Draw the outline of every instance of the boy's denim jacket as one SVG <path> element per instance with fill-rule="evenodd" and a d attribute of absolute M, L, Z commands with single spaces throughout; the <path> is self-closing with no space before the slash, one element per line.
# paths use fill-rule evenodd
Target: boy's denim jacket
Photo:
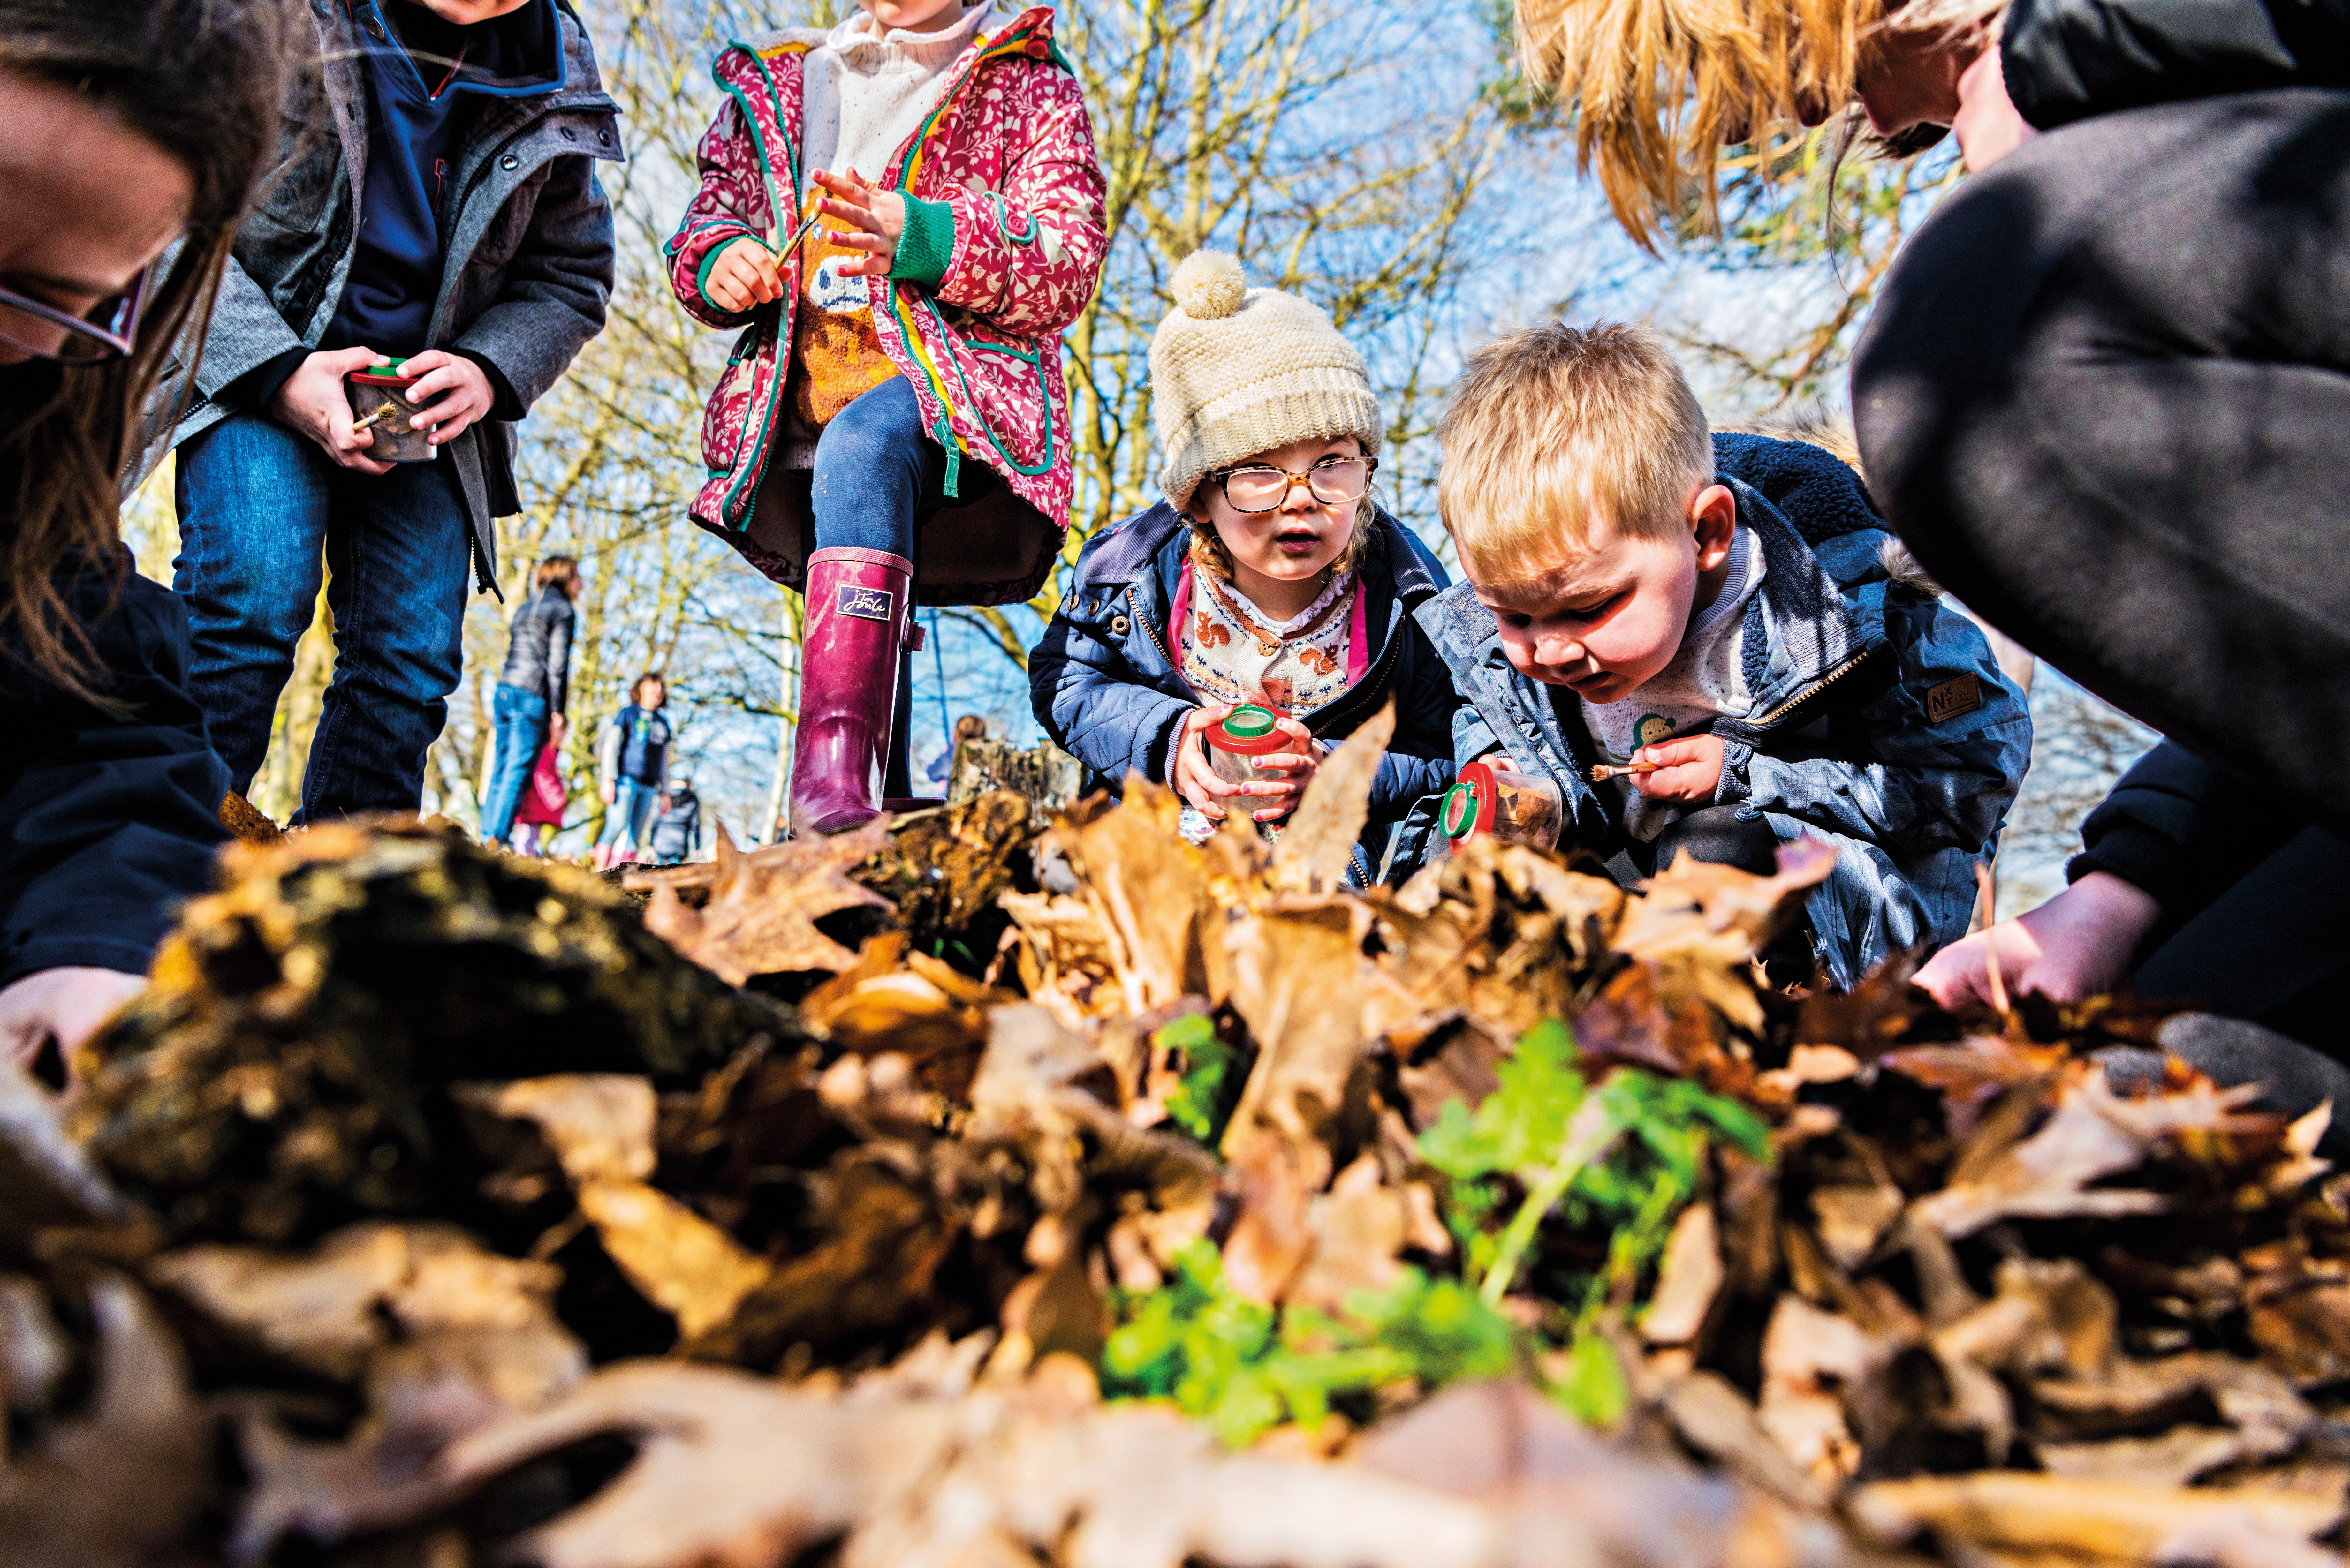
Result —
<path fill-rule="evenodd" d="M 1176 668 L 1168 621 L 1191 536 L 1182 516 L 1163 502 L 1087 540 L 1078 560 L 1076 580 L 1029 661 L 1032 703 L 1044 732 L 1087 765 L 1087 787 L 1119 791 L 1129 770 L 1163 784 L 1175 732 L 1201 701 Z M 1370 523 L 1357 563 L 1370 649 L 1367 672 L 1358 683 L 1304 721 L 1315 736 L 1340 740 L 1394 699 L 1398 725 L 1376 779 L 1354 869 L 1357 882 L 1399 881 L 1421 864 L 1433 828 L 1435 799 L 1451 780 L 1451 727 L 1456 698 L 1445 668 L 1410 617 L 1449 584 L 1444 570 L 1415 535 L 1380 510 Z"/>
<path fill-rule="evenodd" d="M 2032 723 L 2022 692 L 2001 673 L 1977 625 L 1905 577 L 1906 556 L 1867 505 L 1856 476 L 1823 451 L 1762 437 L 1717 436 L 1716 460 L 1763 553 L 1767 572 L 1745 615 L 1743 651 L 1754 717 L 1713 723 L 1728 742 L 1718 801 L 1768 823 L 1783 842 L 1805 835 L 1837 846 L 1836 869 L 1806 900 L 1820 957 L 1833 983 L 1847 988 L 1894 950 L 1940 946 L 1965 933 L 1976 895 L 1975 863 L 1992 850 L 2030 757 Z M 1494 620 L 1464 583 L 1427 602 L 1417 613 L 1465 699 L 1455 716 L 1455 755 L 1461 763 L 1503 749 L 1517 770 L 1551 776 L 1562 786 L 1569 826 L 1560 839 L 1609 856 L 1624 838 L 1586 778 L 1596 753 L 1580 719 L 1561 722 L 1549 688 L 1514 671 L 1501 648 Z M 1792 510 L 1784 514 L 1740 473 L 1767 484 Z"/>

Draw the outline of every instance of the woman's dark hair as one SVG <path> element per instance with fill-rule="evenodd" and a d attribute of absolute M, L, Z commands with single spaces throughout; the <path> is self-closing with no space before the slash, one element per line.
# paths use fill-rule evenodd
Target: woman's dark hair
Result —
<path fill-rule="evenodd" d="M 629 686 L 629 699 L 631 703 L 637 703 L 641 696 L 643 688 L 649 683 L 658 682 L 663 687 L 665 698 L 667 684 L 665 675 L 657 670 L 641 673 Z"/>
<path fill-rule="evenodd" d="M 533 570 L 532 591 L 534 595 L 550 586 L 557 587 L 569 597 L 576 599 L 582 587 L 576 558 L 557 554 L 542 559 Z"/>
<path fill-rule="evenodd" d="M 193 366 L 231 243 L 277 132 L 281 77 L 293 11 L 286 0 L 0 0 L 0 73 L 71 90 L 184 165 L 193 187 L 183 244 L 148 298 L 133 353 L 123 358 L 59 369 L 56 389 L 0 436 L 0 514 L 5 518 L 5 587 L 0 594 L 0 628 L 20 636 L 36 670 L 78 695 L 91 698 L 88 637 L 70 618 L 50 575 L 74 561 L 120 571 L 120 478 L 132 462 L 142 415 L 178 343 L 180 363 Z"/>

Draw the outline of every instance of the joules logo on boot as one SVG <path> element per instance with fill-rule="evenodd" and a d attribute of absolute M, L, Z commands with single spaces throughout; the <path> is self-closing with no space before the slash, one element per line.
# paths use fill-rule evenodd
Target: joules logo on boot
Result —
<path fill-rule="evenodd" d="M 837 614 L 881 621 L 892 619 L 894 596 L 892 591 L 864 587 L 844 585 L 839 587 L 837 597 Z"/>

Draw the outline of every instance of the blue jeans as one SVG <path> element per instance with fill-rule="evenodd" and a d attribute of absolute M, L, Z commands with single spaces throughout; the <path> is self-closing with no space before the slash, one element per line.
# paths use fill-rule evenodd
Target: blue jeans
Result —
<path fill-rule="evenodd" d="M 805 487 L 814 548 L 854 547 L 882 551 L 914 561 L 917 530 L 943 507 L 946 452 L 923 427 L 918 400 L 903 377 L 892 379 L 859 396 L 827 423 L 818 439 L 813 471 L 787 471 L 786 481 Z M 910 795 L 910 737 L 912 698 L 911 654 L 902 654 L 889 756 L 885 771 L 884 794 L 892 796 Z M 959 462 L 957 505 L 976 500 L 996 483 L 994 472 L 983 462 L 967 459 Z"/>
<path fill-rule="evenodd" d="M 426 752 L 445 723 L 447 697 L 458 684 L 472 538 L 465 507 L 448 462 L 399 465 L 380 477 L 339 468 L 307 439 L 264 418 L 235 415 L 182 444 L 177 452 L 176 499 L 182 541 L 172 585 L 185 601 L 192 633 L 190 686 L 238 793 L 246 792 L 268 749 L 274 711 L 313 613 L 324 559 L 338 659 L 308 755 L 297 824 L 368 811 L 415 811 L 420 807 Z"/>
<path fill-rule="evenodd" d="M 644 840 L 645 833 L 662 786 L 660 783 L 623 778 L 618 781 L 615 800 L 607 813 L 603 827 L 597 842 L 598 847 L 617 844 L 625 839 L 625 846 L 633 852 Z"/>
<path fill-rule="evenodd" d="M 508 837 L 523 791 L 532 775 L 549 731 L 548 705 L 545 694 L 500 684 L 494 691 L 493 713 L 495 729 L 495 754 L 480 815 L 480 832 L 484 838 L 502 845 Z"/>

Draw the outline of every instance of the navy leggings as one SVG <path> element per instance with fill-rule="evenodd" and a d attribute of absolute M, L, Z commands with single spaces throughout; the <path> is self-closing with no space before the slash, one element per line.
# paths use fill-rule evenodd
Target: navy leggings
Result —
<path fill-rule="evenodd" d="M 813 471 L 786 471 L 784 480 L 801 487 L 814 549 L 852 547 L 880 551 L 915 561 L 917 532 L 944 505 L 945 451 L 926 432 L 913 389 L 901 378 L 894 378 L 859 396 L 826 424 L 817 442 Z M 911 655 L 903 653 L 884 794 L 899 797 L 911 794 L 909 750 L 912 700 Z M 981 462 L 960 464 L 958 505 L 973 499 L 993 483 L 993 472 Z"/>

